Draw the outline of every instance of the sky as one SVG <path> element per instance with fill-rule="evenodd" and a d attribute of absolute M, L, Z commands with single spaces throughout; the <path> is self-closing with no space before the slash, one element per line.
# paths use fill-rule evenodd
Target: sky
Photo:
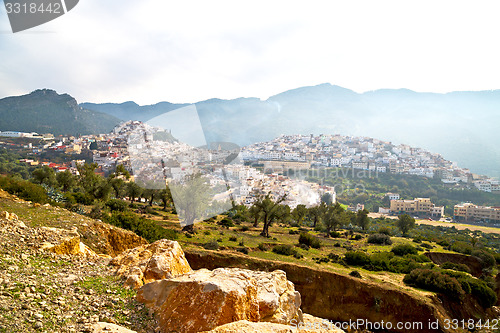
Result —
<path fill-rule="evenodd" d="M 426 1 L 381 0 L 357 1 L 298 1 L 186 0 L 182 1 L 148 0 L 81 0 L 75 8 L 60 18 L 25 32 L 12 34 L 4 6 L 0 10 L 0 97 L 24 94 L 39 88 L 48 88 L 71 95 L 81 102 L 122 102 L 132 100 L 140 104 L 152 104 L 162 101 L 181 103 L 195 102 L 211 98 L 257 97 L 263 99 L 290 89 L 329 82 L 359 92 L 387 88 L 405 88 L 423 92 L 439 92 L 500 89 L 500 46 L 498 42 L 500 1 Z"/>

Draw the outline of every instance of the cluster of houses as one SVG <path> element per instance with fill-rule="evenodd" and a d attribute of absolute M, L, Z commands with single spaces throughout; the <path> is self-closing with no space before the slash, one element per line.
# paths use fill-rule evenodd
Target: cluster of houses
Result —
<path fill-rule="evenodd" d="M 312 135 L 283 135 L 269 142 L 264 142 L 253 144 L 242 149 L 242 157 L 245 161 L 262 163 L 266 169 L 281 171 L 290 169 L 297 170 L 326 167 L 334 168 L 339 167 L 366 170 L 378 173 L 408 174 L 431 178 L 437 177 L 447 184 L 456 184 L 460 183 L 474 186 L 480 190 L 489 192 L 500 191 L 500 183 L 493 179 L 471 173 L 468 169 L 460 168 L 454 163 L 444 159 L 440 154 L 432 153 L 420 148 L 413 147 L 406 145 L 395 145 L 391 143 L 371 138 L 336 135 L 322 135 L 316 136 Z"/>

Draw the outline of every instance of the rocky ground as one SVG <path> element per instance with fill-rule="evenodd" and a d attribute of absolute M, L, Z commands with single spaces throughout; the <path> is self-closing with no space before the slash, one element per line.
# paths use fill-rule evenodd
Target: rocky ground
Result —
<path fill-rule="evenodd" d="M 110 259 L 92 255 L 60 255 L 41 249 L 45 242 L 56 243 L 66 233 L 58 230 L 41 227 L 30 227 L 13 215 L 7 217 L 5 212 L 0 220 L 0 332 L 97 332 L 102 331 L 96 323 L 101 322 L 115 323 L 138 332 L 154 332 L 157 325 L 152 315 L 143 305 L 135 300 L 136 292 L 132 289 L 125 289 L 120 279 L 113 274 L 112 268 L 108 264 Z"/>

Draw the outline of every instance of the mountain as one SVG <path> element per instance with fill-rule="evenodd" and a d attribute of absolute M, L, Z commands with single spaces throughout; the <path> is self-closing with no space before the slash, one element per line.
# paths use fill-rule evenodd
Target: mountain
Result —
<path fill-rule="evenodd" d="M 241 146 L 261 141 L 268 141 L 281 134 L 309 134 L 336 133 L 344 135 L 369 136 L 398 144 L 403 143 L 440 153 L 448 160 L 456 161 L 460 167 L 470 168 L 472 172 L 500 177 L 500 132 L 497 127 L 500 122 L 500 90 L 471 92 L 431 93 L 420 93 L 405 89 L 385 89 L 360 93 L 330 84 L 323 84 L 315 86 L 303 87 L 281 93 L 264 100 L 253 98 L 240 98 L 232 100 L 210 99 L 195 104 L 207 142 L 233 142 Z M 123 104 L 81 104 L 87 108 L 116 116 L 124 120 L 134 119 L 146 121 L 187 104 L 173 104 L 165 102 L 148 106 L 139 106 L 131 101 Z"/>
<path fill-rule="evenodd" d="M 94 110 L 108 114 L 125 121 L 130 120 L 146 121 L 157 116 L 169 111 L 177 109 L 189 105 L 187 104 L 174 104 L 167 102 L 163 102 L 153 105 L 140 106 L 134 102 L 129 101 L 121 104 L 107 103 L 98 104 L 92 103 L 83 103 L 79 105 L 85 109 Z"/>
<path fill-rule="evenodd" d="M 85 109 L 80 106 L 74 98 L 67 94 L 59 94 L 52 90 L 42 89 L 23 96 L 17 96 L 0 99 L 0 131 L 7 131 L 7 130 L 24 132 L 51 133 L 55 135 L 67 134 L 71 135 L 108 133 L 116 125 L 121 121 L 118 118 L 102 113 Z"/>

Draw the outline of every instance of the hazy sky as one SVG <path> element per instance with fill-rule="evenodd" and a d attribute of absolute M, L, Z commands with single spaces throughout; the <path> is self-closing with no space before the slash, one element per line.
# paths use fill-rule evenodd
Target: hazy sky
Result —
<path fill-rule="evenodd" d="M 26 93 L 39 88 L 50 88 L 73 95 L 80 102 L 119 102 L 133 100 L 141 104 L 152 104 L 160 101 L 191 102 L 212 98 L 258 97 L 263 99 L 289 89 L 328 82 L 360 92 L 383 88 L 407 88 L 418 91 L 446 92 L 457 90 L 479 90 L 500 89 L 499 1 L 403 1 L 324 1 L 232 0 L 226 1 L 80 0 L 79 4 L 67 14 L 49 23 L 22 33 L 11 34 L 4 6 L 0 10 L 0 97 Z"/>

